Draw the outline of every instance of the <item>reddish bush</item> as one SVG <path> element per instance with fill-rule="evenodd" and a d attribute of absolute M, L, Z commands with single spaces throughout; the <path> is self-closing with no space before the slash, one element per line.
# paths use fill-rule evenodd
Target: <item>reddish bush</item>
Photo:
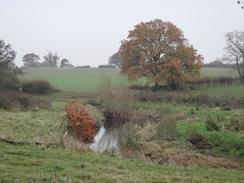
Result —
<path fill-rule="evenodd" d="M 82 103 L 78 102 L 70 102 L 66 105 L 65 106 L 65 111 L 68 118 L 68 133 L 71 134 L 76 138 L 81 141 L 85 143 L 92 143 L 94 142 L 95 132 L 95 119 L 92 117 L 90 115 L 87 108 Z"/>

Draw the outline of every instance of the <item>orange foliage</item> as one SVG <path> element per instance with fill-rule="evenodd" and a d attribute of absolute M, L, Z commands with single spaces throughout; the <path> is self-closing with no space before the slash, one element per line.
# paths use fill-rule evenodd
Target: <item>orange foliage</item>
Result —
<path fill-rule="evenodd" d="M 95 126 L 94 128 L 95 123 L 95 119 L 91 117 L 88 111 L 84 105 L 79 102 L 69 102 L 69 103 L 65 105 L 65 111 L 68 118 L 68 132 L 74 136 L 76 138 L 81 141 L 85 143 L 92 143 L 94 142 L 95 132 Z"/>
<path fill-rule="evenodd" d="M 178 28 L 170 22 L 164 22 L 158 18 L 152 21 L 136 25 L 134 30 L 129 31 L 128 40 L 122 41 L 119 52 L 120 52 L 122 59 L 121 73 L 128 75 L 130 80 L 134 80 L 144 76 L 150 81 L 154 82 L 156 84 L 166 83 L 173 89 L 178 86 L 180 82 L 196 80 L 200 75 L 200 69 L 202 65 L 203 57 L 197 53 L 193 46 L 189 46 L 183 34 L 182 30 Z"/>

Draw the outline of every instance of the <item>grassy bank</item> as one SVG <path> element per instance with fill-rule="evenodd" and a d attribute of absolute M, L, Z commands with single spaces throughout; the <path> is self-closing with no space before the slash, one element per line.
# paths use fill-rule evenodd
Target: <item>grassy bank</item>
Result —
<path fill-rule="evenodd" d="M 63 92 L 46 96 L 54 101 L 51 108 L 45 109 L 36 109 L 28 111 L 14 111 L 10 112 L 3 110 L 0 111 L 1 116 L 0 125 L 0 137 L 14 141 L 37 142 L 51 143 L 55 145 L 37 145 L 33 144 L 25 145 L 16 145 L 0 142 L 0 181 L 3 182 L 240 182 L 244 181 L 243 171 L 239 170 L 222 168 L 209 168 L 181 167 L 173 165 L 161 164 L 150 162 L 145 162 L 134 159 L 123 158 L 120 154 L 114 155 L 112 151 L 104 153 L 95 153 L 83 147 L 79 148 L 77 143 L 71 143 L 67 146 L 63 146 L 59 139 L 64 135 L 60 131 L 60 125 L 66 123 L 65 114 L 63 110 L 63 106 L 67 97 L 75 98 L 80 96 L 91 98 L 85 93 Z M 180 152 L 177 145 L 186 139 L 189 133 L 189 124 L 194 129 L 203 133 L 208 133 L 211 137 L 211 133 L 207 132 L 205 128 L 206 115 L 210 114 L 215 116 L 222 115 L 226 117 L 239 114 L 235 117 L 242 118 L 242 110 L 230 111 L 220 111 L 213 108 L 204 108 L 200 110 L 196 110 L 194 106 L 188 105 L 165 103 L 142 103 L 137 105 L 151 114 L 165 110 L 170 115 L 178 115 L 179 119 L 177 124 L 180 135 L 176 144 L 163 144 L 156 146 L 154 142 L 145 140 L 149 134 L 144 128 L 140 132 L 147 132 L 141 138 L 148 147 L 143 153 L 147 154 L 152 153 L 153 158 L 155 151 L 160 154 L 154 157 L 163 159 L 171 154 L 167 154 L 167 146 L 176 150 L 169 152 L 171 153 Z M 235 150 L 235 144 L 241 143 L 241 135 L 229 133 L 225 131 L 223 134 L 219 131 L 219 136 L 220 140 L 227 139 L 229 146 L 224 148 L 229 148 L 231 156 L 241 152 Z M 189 160 L 185 159 L 184 161 L 200 161 L 201 159 L 197 160 L 191 149 L 187 155 Z M 158 151 L 158 147 L 166 148 Z M 153 128 L 152 124 L 150 128 Z"/>
<path fill-rule="evenodd" d="M 134 160 L 125 160 L 119 157 L 112 157 L 107 154 L 96 154 L 92 152 L 82 153 L 82 154 L 59 148 L 48 148 L 32 145 L 28 146 L 12 145 L 4 143 L 0 143 L 0 155 L 1 159 L 0 170 L 0 181 L 3 182 L 84 182 L 88 183 L 103 182 L 139 182 L 137 183 L 152 182 L 239 182 L 244 181 L 243 172 L 235 170 L 219 169 L 191 168 L 181 168 L 174 166 L 161 165 L 152 163 L 141 162 Z"/>

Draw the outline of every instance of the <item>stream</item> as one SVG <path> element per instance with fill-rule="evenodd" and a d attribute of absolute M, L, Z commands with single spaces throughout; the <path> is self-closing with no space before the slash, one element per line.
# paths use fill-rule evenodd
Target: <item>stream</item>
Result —
<path fill-rule="evenodd" d="M 113 149 L 117 151 L 119 151 L 119 143 L 123 138 L 125 133 L 123 129 L 123 127 L 115 127 L 117 128 L 111 127 L 106 127 L 102 126 L 99 131 L 97 135 L 95 137 L 95 143 L 91 144 L 90 148 L 95 151 L 98 152 L 103 152 L 107 150 Z"/>

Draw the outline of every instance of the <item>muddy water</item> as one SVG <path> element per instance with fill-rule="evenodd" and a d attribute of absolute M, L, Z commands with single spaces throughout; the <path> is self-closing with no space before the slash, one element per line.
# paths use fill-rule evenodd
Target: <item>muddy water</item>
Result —
<path fill-rule="evenodd" d="M 102 126 L 99 131 L 97 135 L 95 137 L 95 143 L 90 146 L 91 149 L 97 152 L 103 152 L 107 150 L 113 149 L 119 151 L 119 143 L 123 140 L 125 132 L 123 128 L 122 127 L 118 128 L 120 127 L 113 128 L 115 127 L 106 127 Z"/>

